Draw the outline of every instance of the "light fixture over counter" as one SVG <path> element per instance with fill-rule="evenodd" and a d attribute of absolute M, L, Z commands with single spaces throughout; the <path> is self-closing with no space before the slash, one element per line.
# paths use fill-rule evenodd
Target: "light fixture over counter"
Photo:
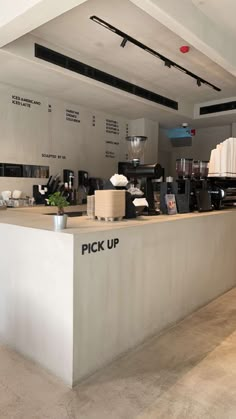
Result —
<path fill-rule="evenodd" d="M 124 48 L 128 41 L 133 44 L 157 58 L 163 61 L 165 66 L 169 68 L 173 67 L 175 68 L 196 80 L 198 88 L 199 87 L 204 84 L 219 92 L 221 89 L 213 84 L 195 74 L 183 67 L 156 51 L 150 48 L 136 39 L 105 21 L 96 16 L 91 16 L 90 19 L 96 23 L 100 25 L 119 36 L 123 39 L 120 46 Z"/>

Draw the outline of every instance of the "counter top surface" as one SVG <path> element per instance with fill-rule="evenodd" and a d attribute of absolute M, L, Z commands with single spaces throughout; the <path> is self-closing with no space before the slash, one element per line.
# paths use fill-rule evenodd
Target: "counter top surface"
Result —
<path fill-rule="evenodd" d="M 108 231 L 138 226 L 139 227 L 152 224 L 167 222 L 172 222 L 185 219 L 189 219 L 203 217 L 216 217 L 227 212 L 236 212 L 234 208 L 231 209 L 201 213 L 195 213 L 179 214 L 168 216 L 169 215 L 149 216 L 141 216 L 135 219 L 112 222 L 99 221 L 95 220 L 90 220 L 86 215 L 77 217 L 68 217 L 67 229 L 61 231 L 60 233 L 72 234 L 89 233 L 104 231 Z M 12 208 L 0 211 L 0 223 L 13 225 L 37 229 L 44 230 L 53 231 L 53 222 L 51 214 L 55 213 L 55 207 L 36 206 L 38 207 Z M 86 212 L 86 206 L 81 206 L 72 206 L 66 209 L 66 213 L 78 211 Z"/>

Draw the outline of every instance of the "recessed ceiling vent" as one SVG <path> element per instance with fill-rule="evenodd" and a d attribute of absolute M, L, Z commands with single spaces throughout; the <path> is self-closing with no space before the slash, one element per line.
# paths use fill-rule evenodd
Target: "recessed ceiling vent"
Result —
<path fill-rule="evenodd" d="M 129 93 L 147 100 L 156 103 L 174 110 L 178 110 L 178 102 L 163 96 L 121 79 L 88 65 L 38 44 L 35 44 L 35 57 L 77 73 L 108 85 L 118 89 Z"/>
<path fill-rule="evenodd" d="M 217 104 L 200 107 L 200 115 L 205 115 L 215 113 L 217 113 L 229 111 L 236 110 L 236 101 L 229 101 L 231 102 L 219 103 Z"/>

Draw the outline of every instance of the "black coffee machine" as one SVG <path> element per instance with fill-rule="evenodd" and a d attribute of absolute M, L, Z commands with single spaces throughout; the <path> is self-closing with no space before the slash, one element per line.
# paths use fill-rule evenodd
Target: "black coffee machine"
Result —
<path fill-rule="evenodd" d="M 236 177 L 209 177 L 208 180 L 208 187 L 210 191 L 213 205 L 215 209 L 220 210 L 218 209 L 223 209 L 229 207 L 235 206 L 236 202 Z"/>
<path fill-rule="evenodd" d="M 89 182 L 89 178 L 88 173 L 87 171 L 79 170 L 78 173 L 78 203 L 81 204 L 85 204 L 87 203 L 87 199 Z"/>
<path fill-rule="evenodd" d="M 140 182 L 140 188 L 144 194 L 144 196 L 148 202 L 147 215 L 157 215 L 158 213 L 155 208 L 153 185 L 152 180 L 160 178 L 163 174 L 163 170 L 159 164 L 140 164 L 140 160 L 143 156 L 147 137 L 143 136 L 127 136 L 126 139 L 128 143 L 128 151 L 130 162 L 119 162 L 118 167 L 118 173 L 126 176 L 136 187 Z M 134 198 L 138 198 L 135 195 Z"/>
<path fill-rule="evenodd" d="M 161 213 L 167 213 L 165 198 L 165 194 L 175 194 L 177 209 L 179 213 L 188 213 L 196 210 L 199 211 L 211 211 L 214 207 L 212 197 L 211 188 L 207 179 L 208 173 L 208 161 L 194 161 L 191 159 L 182 158 L 176 160 L 176 165 L 177 179 L 172 182 L 163 182 L 161 185 Z"/>
<path fill-rule="evenodd" d="M 69 189 L 73 189 L 74 183 L 74 171 L 66 169 L 64 169 L 63 172 L 63 180 L 64 184 L 68 185 Z"/>
<path fill-rule="evenodd" d="M 59 191 L 60 192 L 64 191 L 63 190 L 63 185 L 61 182 L 60 175 L 59 173 L 54 176 L 51 175 L 48 180 L 47 184 L 43 185 L 33 185 L 33 196 L 37 205 L 45 205 L 49 196 L 54 193 Z"/>

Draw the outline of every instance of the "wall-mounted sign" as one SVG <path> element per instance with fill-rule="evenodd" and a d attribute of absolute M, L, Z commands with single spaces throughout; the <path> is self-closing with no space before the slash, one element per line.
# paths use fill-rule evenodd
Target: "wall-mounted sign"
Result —
<path fill-rule="evenodd" d="M 114 152 L 112 151 L 110 151 L 106 150 L 105 153 L 105 157 L 108 158 L 115 158 L 116 157 Z"/>
<path fill-rule="evenodd" d="M 66 120 L 71 122 L 80 123 L 79 111 L 75 111 L 71 109 L 66 109 Z"/>
<path fill-rule="evenodd" d="M 105 157 L 108 158 L 116 158 L 117 152 L 117 148 L 120 144 L 119 141 L 107 140 L 105 142 L 106 147 L 105 152 Z"/>
<path fill-rule="evenodd" d="M 55 159 L 66 159 L 66 156 L 64 155 L 50 154 L 46 153 L 42 153 L 42 155 L 40 155 L 44 158 Z"/>
<path fill-rule="evenodd" d="M 120 143 L 118 141 L 106 140 L 106 144 L 110 144 L 119 146 Z"/>
<path fill-rule="evenodd" d="M 119 239 L 117 238 L 113 238 L 115 239 L 109 239 L 105 241 L 106 240 L 91 242 L 93 243 L 86 243 L 82 244 L 81 249 L 82 256 L 83 255 L 87 254 L 96 253 L 102 251 L 108 250 L 115 249 L 119 243 Z"/>
<path fill-rule="evenodd" d="M 120 130 L 119 129 L 119 125 L 118 121 L 114 120 L 106 119 L 106 133 L 110 133 L 112 134 L 119 135 Z"/>
<path fill-rule="evenodd" d="M 21 97 L 16 95 L 12 95 L 12 102 L 15 106 L 16 105 L 22 106 L 27 108 L 31 108 L 31 105 L 36 105 L 40 106 L 41 104 L 41 102 L 32 99 Z"/>

